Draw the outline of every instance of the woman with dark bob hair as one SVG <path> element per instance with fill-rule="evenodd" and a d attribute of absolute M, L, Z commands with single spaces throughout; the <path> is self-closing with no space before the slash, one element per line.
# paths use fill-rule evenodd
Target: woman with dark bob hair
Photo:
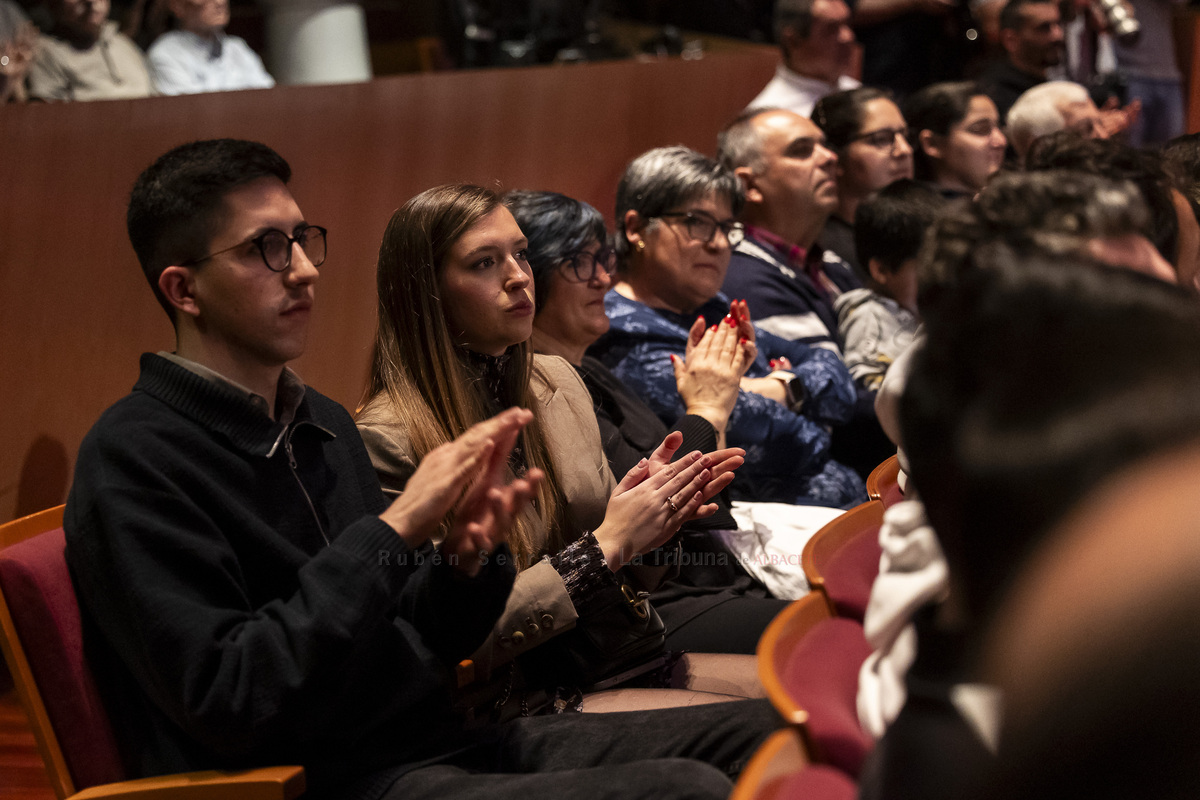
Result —
<path fill-rule="evenodd" d="M 830 426 L 848 421 L 854 410 L 855 388 L 843 362 L 832 352 L 780 339 L 730 315 L 730 301 L 720 293 L 733 246 L 743 238 L 744 228 L 734 220 L 745 199 L 738 178 L 709 158 L 686 147 L 667 147 L 649 151 L 630 162 L 618 186 L 616 247 L 620 263 L 617 282 L 604 301 L 612 327 L 594 344 L 592 352 L 667 422 L 677 419 L 685 411 L 675 385 L 674 357 L 684 358 L 693 324 L 699 316 L 709 326 L 728 323 L 757 345 L 757 356 L 747 372 L 725 431 L 729 445 L 746 448 L 746 461 L 730 488 L 734 499 L 845 507 L 865 499 L 863 483 L 851 469 L 829 458 Z"/>
<path fill-rule="evenodd" d="M 514 476 L 535 468 L 545 474 L 533 507 L 516 520 L 508 540 L 518 572 L 516 585 L 490 638 L 471 658 L 483 674 L 522 655 L 522 681 L 537 673 L 545 680 L 570 682 L 571 676 L 554 674 L 545 664 L 530 670 L 532 649 L 540 660 L 564 645 L 556 637 L 573 628 L 586 629 L 614 596 L 639 600 L 635 590 L 617 581 L 616 570 L 671 538 L 684 521 L 716 511 L 706 500 L 726 486 L 741 460 L 741 451 L 692 452 L 670 464 L 681 437 L 674 433 L 616 483 L 602 451 L 589 397 L 573 368 L 561 359 L 533 354 L 530 344 L 534 307 L 526 238 L 493 191 L 461 185 L 433 188 L 413 198 L 394 214 L 384 234 L 378 265 L 379 318 L 367 401 L 357 420 L 385 492 L 398 494 L 424 455 L 478 421 L 514 404 L 534 411 L 534 418 L 521 433 L 508 464 Z M 499 679 L 505 699 L 511 695 L 516 669 Z M 607 633 L 626 624 L 621 613 L 607 616 Z M 641 620 L 646 618 L 644 601 L 637 602 Z"/>
<path fill-rule="evenodd" d="M 928 86 L 908 98 L 902 110 L 912 132 L 916 175 L 917 179 L 929 182 L 949 197 L 974 197 L 1002 167 L 1007 143 L 995 104 L 976 83 L 969 82 L 947 82 Z"/>
<path fill-rule="evenodd" d="M 828 219 L 818 239 L 820 246 L 841 256 L 865 282 L 870 277 L 859 262 L 854 241 L 854 220 L 859 204 L 896 180 L 913 177 L 913 151 L 910 145 L 905 117 L 887 92 L 870 86 L 829 94 L 817 102 L 811 117 L 826 136 L 826 145 L 837 154 L 838 207 Z"/>

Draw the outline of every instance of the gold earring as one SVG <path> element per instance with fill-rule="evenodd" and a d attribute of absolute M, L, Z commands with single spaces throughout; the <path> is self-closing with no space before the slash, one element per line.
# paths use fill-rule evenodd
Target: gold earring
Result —
<path fill-rule="evenodd" d="M 638 240 L 635 247 L 638 252 L 644 251 L 645 247 L 645 243 L 644 240 Z"/>

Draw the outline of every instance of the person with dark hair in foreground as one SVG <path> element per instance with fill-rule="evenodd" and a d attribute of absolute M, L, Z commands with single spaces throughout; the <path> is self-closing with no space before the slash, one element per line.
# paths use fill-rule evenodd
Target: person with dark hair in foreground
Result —
<path fill-rule="evenodd" d="M 963 264 L 942 274 L 935 302 L 921 307 L 928 337 L 916 356 L 901 403 L 901 419 L 911 478 L 920 487 L 928 518 L 942 545 L 949 568 L 949 596 L 940 606 L 917 614 L 918 651 L 907 680 L 908 701 L 878 747 L 864 779 L 866 797 L 966 797 L 972 777 L 987 769 L 996 750 L 1001 696 L 984 679 L 978 659 L 981 640 L 1005 591 L 1042 538 L 1103 479 L 1149 453 L 1200 433 L 1200 308 L 1179 288 L 1147 276 L 1069 255 L 1053 259 L 1023 254 L 1003 242 L 976 244 Z"/>
<path fill-rule="evenodd" d="M 1000 607 L 982 660 L 987 677 L 1004 691 L 1005 711 L 996 770 L 978 776 L 976 799 L 1089 797 L 1095 800 L 1139 800 L 1143 798 L 1192 798 L 1200 795 L 1200 776 L 1194 766 L 1200 733 L 1195 665 L 1200 658 L 1200 550 L 1200 498 L 1193 489 L 1200 462 L 1196 432 L 1188 432 L 1187 441 L 1170 442 L 1092 490 L 1034 554 Z M 1111 580 L 1114 575 L 1138 577 L 1133 580 Z"/>
<path fill-rule="evenodd" d="M 135 391 L 104 413 L 81 446 L 64 520 L 69 565 L 86 627 L 89 657 L 132 775 L 280 764 L 304 765 L 311 798 L 509 797 L 725 797 L 733 774 L 778 721 L 767 703 L 753 702 L 625 714 L 563 715 L 468 728 L 452 710 L 438 663 L 455 663 L 485 639 L 511 591 L 515 571 L 505 542 L 514 517 L 528 504 L 543 477 L 536 468 L 507 484 L 506 463 L 530 412 L 511 408 L 427 454 L 397 501 L 387 504 L 349 413 L 304 384 L 284 365 L 304 352 L 315 288 L 326 253 L 326 230 L 307 221 L 287 187 L 290 167 L 268 147 L 250 142 L 219 140 L 185 144 L 160 158 L 137 179 L 128 210 L 129 233 L 147 277 L 176 327 L 176 352 L 144 355 Z M 445 536 L 435 550 L 429 538 L 441 528 Z"/>
<path fill-rule="evenodd" d="M 1173 266 L 1177 283 L 1194 291 L 1200 290 L 1200 227 L 1187 196 L 1173 185 L 1159 155 L 1151 151 L 1138 150 L 1115 140 L 1083 139 L 1068 132 L 1059 132 L 1037 139 L 1029 150 L 1026 167 L 1031 172 L 1043 170 L 1073 170 L 1114 180 L 1127 180 L 1137 187 L 1150 213 L 1146 235 L 1164 258 Z"/>

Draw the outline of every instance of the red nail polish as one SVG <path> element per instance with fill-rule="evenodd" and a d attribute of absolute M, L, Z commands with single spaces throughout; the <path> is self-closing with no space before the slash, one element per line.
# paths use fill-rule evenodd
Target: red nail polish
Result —
<path fill-rule="evenodd" d="M 699 314 L 696 321 L 701 321 L 703 320 L 703 316 Z"/>
<path fill-rule="evenodd" d="M 724 317 L 724 322 L 731 327 L 736 327 L 736 322 L 731 314 Z"/>
<path fill-rule="evenodd" d="M 744 345 L 748 343 L 748 339 L 744 337 L 740 337 L 739 340 L 739 345 Z"/>
<path fill-rule="evenodd" d="M 715 332 L 718 328 L 719 327 L 715 324 L 708 329 L 711 331 Z"/>
<path fill-rule="evenodd" d="M 776 368 L 778 364 L 778 360 L 776 359 L 770 359 L 769 362 L 769 366 L 773 368 Z"/>

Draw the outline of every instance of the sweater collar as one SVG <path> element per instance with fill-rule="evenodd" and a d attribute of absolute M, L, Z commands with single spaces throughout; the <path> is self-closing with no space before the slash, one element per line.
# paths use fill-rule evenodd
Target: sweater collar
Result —
<path fill-rule="evenodd" d="M 141 358 L 141 374 L 134 388 L 157 398 L 204 427 L 227 438 L 234 446 L 249 454 L 267 457 L 272 456 L 288 430 L 304 424 L 317 428 L 330 438 L 334 438 L 334 434 L 309 421 L 310 410 L 299 379 L 291 372 L 291 379 L 301 389 L 298 395 L 289 380 L 281 379 L 280 392 L 284 405 L 295 404 L 290 423 L 273 419 L 266 413 L 264 400 L 241 388 L 218 376 L 216 380 L 157 354 L 145 353 Z"/>

